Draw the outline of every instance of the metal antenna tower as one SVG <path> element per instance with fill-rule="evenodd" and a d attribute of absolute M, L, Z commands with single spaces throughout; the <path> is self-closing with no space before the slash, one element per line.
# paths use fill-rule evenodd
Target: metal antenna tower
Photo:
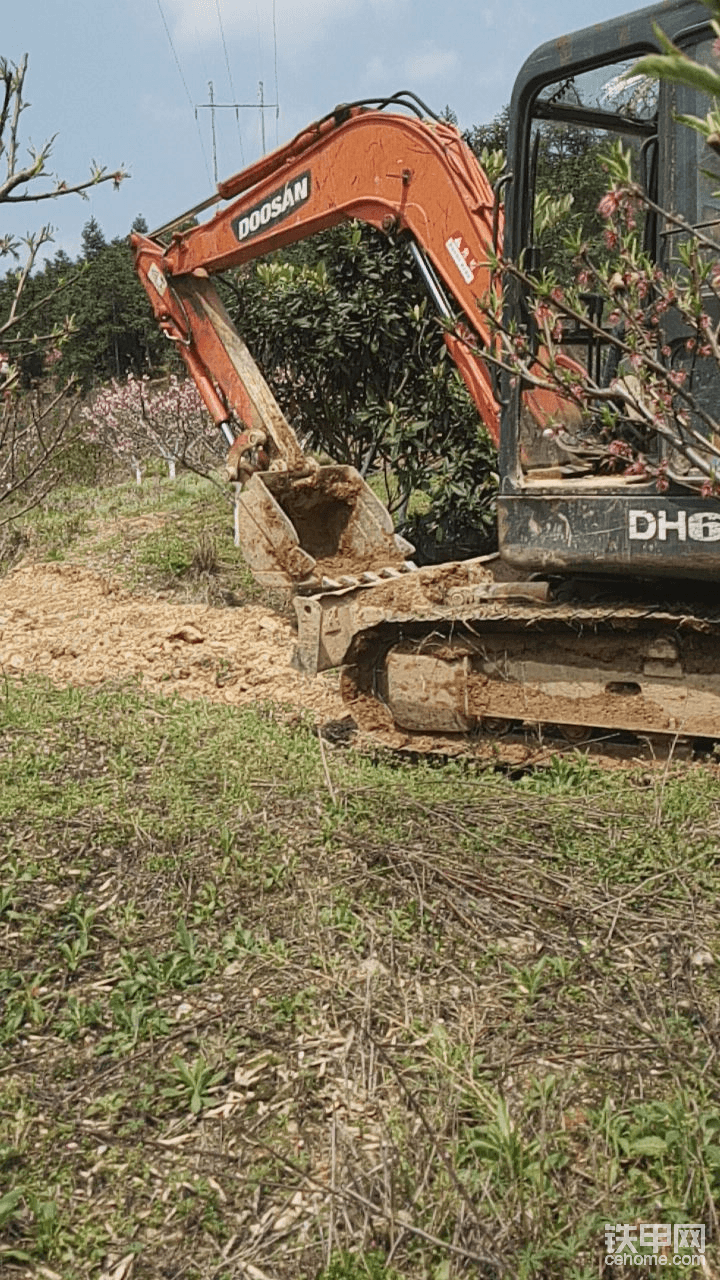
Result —
<path fill-rule="evenodd" d="M 211 123 L 213 150 L 214 179 L 217 186 L 218 179 L 215 116 L 216 111 L 228 109 L 233 110 L 237 113 L 241 109 L 260 111 L 261 123 L 262 149 L 264 154 L 266 149 L 265 128 L 265 110 L 279 108 L 279 104 L 275 102 L 271 103 L 265 103 L 263 81 L 259 81 L 259 102 L 253 103 L 219 103 L 214 100 L 214 89 L 213 82 L 209 81 L 209 102 L 195 105 L 195 115 L 197 120 L 197 111 L 204 109 L 209 109 L 211 114 Z"/>

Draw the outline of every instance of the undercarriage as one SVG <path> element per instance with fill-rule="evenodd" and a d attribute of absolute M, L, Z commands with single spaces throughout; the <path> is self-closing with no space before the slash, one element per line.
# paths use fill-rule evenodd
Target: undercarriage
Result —
<path fill-rule="evenodd" d="M 688 599 L 657 601 L 657 590 L 639 583 L 632 596 L 615 581 L 514 579 L 496 556 L 427 568 L 364 585 L 295 599 L 298 627 L 297 666 L 309 673 L 340 666 L 343 699 L 357 726 L 395 746 L 415 743 L 419 749 L 457 749 L 483 736 L 497 739 L 545 734 L 575 743 L 620 735 L 661 744 L 720 738 L 720 675 L 716 658 L 720 613 L 699 587 Z"/>

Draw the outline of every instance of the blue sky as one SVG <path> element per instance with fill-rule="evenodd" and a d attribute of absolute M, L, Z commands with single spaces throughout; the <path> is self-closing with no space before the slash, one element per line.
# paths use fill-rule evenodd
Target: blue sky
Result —
<path fill-rule="evenodd" d="M 108 186 L 96 188 L 86 202 L 73 195 L 61 201 L 3 209 L 0 231 L 20 234 L 50 220 L 55 229 L 55 245 L 77 256 L 83 224 L 94 215 L 108 238 L 125 235 L 138 213 L 153 227 L 170 219 L 210 194 L 214 186 L 211 112 L 199 104 L 208 103 L 211 80 L 216 103 L 258 103 L 261 82 L 266 103 L 279 100 L 280 112 L 265 111 L 266 150 L 272 149 L 339 102 L 410 88 L 437 111 L 450 104 L 463 127 L 489 121 L 509 100 L 514 79 L 527 54 L 546 40 L 625 12 L 628 0 L 476 0 L 273 0 L 23 0 L 5 8 L 0 54 L 13 63 L 29 54 L 22 141 L 39 145 L 56 134 L 50 168 L 69 183 L 87 176 L 92 159 L 113 169 L 124 166 L 132 176 L 117 193 Z M 215 115 L 218 177 L 227 177 L 262 153 L 260 113 L 253 105 L 238 112 L 219 108 Z"/>

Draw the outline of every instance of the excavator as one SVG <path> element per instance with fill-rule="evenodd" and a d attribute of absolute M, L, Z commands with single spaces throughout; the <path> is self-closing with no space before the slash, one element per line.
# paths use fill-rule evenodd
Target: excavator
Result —
<path fill-rule="evenodd" d="M 656 26 L 695 58 L 710 62 L 714 37 L 706 8 L 695 0 L 669 0 L 547 43 L 527 58 L 511 95 L 507 167 L 494 188 L 459 132 L 406 90 L 383 99 L 344 104 L 218 187 L 213 196 L 149 235 L 132 234 L 135 266 L 159 324 L 178 350 L 229 447 L 228 477 L 239 484 L 240 545 L 254 575 L 264 586 L 292 588 L 298 628 L 295 664 L 309 674 L 339 668 L 344 702 L 358 727 L 396 746 L 449 749 L 486 735 L 523 737 L 536 725 L 574 744 L 616 736 L 670 743 L 720 739 L 719 610 L 714 591 L 720 576 L 720 501 L 714 494 L 716 442 L 683 453 L 659 434 L 647 444 L 655 473 L 598 467 L 589 423 L 564 395 L 496 367 L 487 309 L 498 255 L 541 269 L 547 248 L 537 213 L 559 151 L 597 155 L 603 144 L 620 139 L 631 151 L 650 201 L 643 228 L 644 246 L 663 268 L 672 262 L 681 224 L 720 242 L 720 200 L 703 166 L 702 139 L 678 121 L 678 113 L 704 114 L 689 89 L 631 74 L 639 58 L 658 49 Z M 498 450 L 498 554 L 419 568 L 383 505 L 354 467 L 319 464 L 305 453 L 225 309 L 212 278 L 351 218 L 405 240 L 440 318 L 445 343 Z M 612 364 L 611 326 L 599 302 L 594 323 L 569 325 L 562 341 L 569 367 L 588 369 L 598 381 Z M 509 324 L 528 329 L 528 293 L 516 281 L 503 300 Z M 678 363 L 689 360 L 685 330 L 669 316 L 665 341 Z M 714 368 L 698 380 L 707 405 L 717 404 L 720 387 Z"/>

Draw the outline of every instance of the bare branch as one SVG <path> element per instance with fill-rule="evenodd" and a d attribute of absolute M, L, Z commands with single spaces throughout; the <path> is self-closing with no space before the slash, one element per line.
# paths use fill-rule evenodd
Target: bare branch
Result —
<path fill-rule="evenodd" d="M 14 106 L 12 110 L 12 118 L 10 126 L 10 135 L 7 160 L 7 171 L 9 175 L 15 172 L 17 156 L 17 144 L 19 120 L 23 107 L 23 89 L 28 60 L 28 56 L 26 53 L 18 67 L 14 67 L 10 64 L 4 64 L 4 74 L 10 89 L 10 96 L 14 95 Z"/>
<path fill-rule="evenodd" d="M 24 264 L 18 275 L 15 292 L 9 310 L 7 318 L 0 326 L 0 332 L 3 332 L 14 325 L 17 320 L 17 308 L 31 271 L 41 247 L 52 239 L 50 226 L 45 226 L 34 236 L 29 236 L 24 240 L 29 250 Z"/>
<path fill-rule="evenodd" d="M 42 316 L 53 297 L 70 283 L 66 281 L 26 308 L 21 304 L 41 249 L 52 240 L 52 228 L 48 223 L 20 240 L 8 234 L 0 238 L 0 256 L 10 254 L 20 262 L 20 244 L 26 246 L 18 270 L 8 277 L 10 297 L 0 323 L 4 351 L 0 355 L 0 504 L 21 491 L 28 498 L 21 511 L 10 501 L 5 523 L 20 516 L 41 500 L 55 481 L 58 462 L 65 449 L 75 407 L 72 381 L 58 389 L 50 376 L 29 395 L 19 390 L 20 370 L 9 362 L 8 351 L 58 342 L 71 331 L 72 320 L 56 324 L 47 321 L 31 336 L 20 331 L 20 325 L 37 312 Z M 20 123 L 25 106 L 24 89 L 29 58 L 25 54 L 18 65 L 0 58 L 0 155 L 4 160 L 4 176 L 0 178 L 0 204 L 40 202 L 71 194 L 85 195 L 89 188 L 111 181 L 117 188 L 127 175 L 122 168 L 113 172 L 92 162 L 90 177 L 70 185 L 46 169 L 55 139 L 54 135 L 36 150 L 29 146 L 27 163 L 20 163 Z"/>
<path fill-rule="evenodd" d="M 70 194 L 83 194 L 89 189 L 100 184 L 112 181 L 116 189 L 130 175 L 122 169 L 112 172 L 99 170 L 92 175 L 90 179 L 71 186 L 59 180 L 54 189 L 37 193 L 24 193 L 18 196 L 12 196 L 4 194 L 8 184 L 0 188 L 0 202 L 7 203 L 29 203 L 56 198 Z M 9 189 L 13 189 L 19 184 L 39 176 L 42 171 L 28 169 L 14 179 Z"/>

